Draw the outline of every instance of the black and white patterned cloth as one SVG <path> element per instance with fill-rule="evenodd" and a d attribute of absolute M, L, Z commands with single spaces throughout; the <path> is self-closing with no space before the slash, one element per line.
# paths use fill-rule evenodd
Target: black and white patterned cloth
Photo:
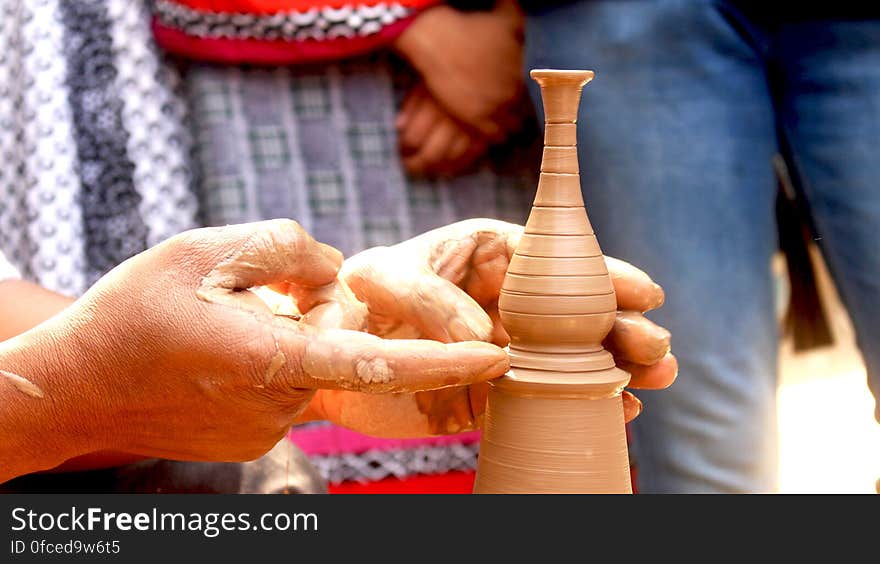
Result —
<path fill-rule="evenodd" d="M 412 13 L 411 9 L 394 2 L 371 5 L 346 5 L 338 7 L 313 8 L 301 11 L 294 10 L 264 15 L 212 12 L 197 10 L 166 0 L 158 0 L 154 7 L 158 22 L 165 26 L 178 29 L 192 36 L 203 38 L 234 39 L 257 39 L 299 41 L 311 39 L 318 40 L 369 36 L 379 32 L 383 27 L 409 17 Z"/>
<path fill-rule="evenodd" d="M 147 6 L 130 0 L 3 0 L 0 4 L 0 180 L 0 249 L 24 277 L 68 296 L 78 296 L 102 274 L 126 258 L 178 232 L 196 226 L 197 206 L 189 164 L 190 140 L 184 125 L 185 105 L 175 91 L 180 82 L 174 68 L 163 61 L 151 38 Z"/>

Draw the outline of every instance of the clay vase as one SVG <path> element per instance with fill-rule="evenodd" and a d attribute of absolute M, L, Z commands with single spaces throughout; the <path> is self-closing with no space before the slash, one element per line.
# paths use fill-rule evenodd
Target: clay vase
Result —
<path fill-rule="evenodd" d="M 613 357 L 600 344 L 613 326 L 616 314 L 616 298 L 598 242 L 588 219 L 582 198 L 576 144 L 576 121 L 583 86 L 595 76 L 592 71 L 532 70 L 531 75 L 541 87 L 545 116 L 544 150 L 537 193 L 523 236 L 512 259 L 502 287 L 499 303 L 501 322 L 510 336 L 511 370 L 490 385 L 474 493 L 632 493 L 621 393 L 630 376 L 616 367 Z"/>

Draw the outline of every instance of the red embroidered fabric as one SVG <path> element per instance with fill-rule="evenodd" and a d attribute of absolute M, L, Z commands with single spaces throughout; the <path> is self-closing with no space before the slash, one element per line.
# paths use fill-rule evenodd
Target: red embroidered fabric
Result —
<path fill-rule="evenodd" d="M 367 2 L 355 3 L 336 0 L 317 2 L 302 0 L 156 0 L 153 4 L 153 30 L 157 43 L 167 51 L 193 59 L 232 64 L 292 64 L 336 60 L 363 54 L 390 44 L 408 25 L 419 11 L 441 2 L 435 0 L 399 0 L 395 2 Z"/>

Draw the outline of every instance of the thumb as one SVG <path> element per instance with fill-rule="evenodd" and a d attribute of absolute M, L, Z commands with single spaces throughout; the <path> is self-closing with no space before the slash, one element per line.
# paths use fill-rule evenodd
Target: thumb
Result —
<path fill-rule="evenodd" d="M 346 266 L 345 280 L 358 299 L 367 305 L 371 312 L 396 319 L 418 329 L 424 337 L 446 343 L 473 340 L 488 341 L 491 337 L 493 324 L 487 313 L 469 296 L 457 286 L 426 268 L 420 268 L 411 261 L 395 255 L 388 249 L 373 249 L 354 256 Z"/>
<path fill-rule="evenodd" d="M 326 285 L 334 280 L 342 261 L 342 255 L 338 250 L 316 241 L 295 221 L 286 219 L 278 219 L 196 231 L 197 237 L 205 239 L 209 244 L 231 249 L 231 253 L 217 263 L 202 281 L 202 291 L 228 293 L 253 287 L 273 284 L 290 283 L 314 287 Z"/>
<path fill-rule="evenodd" d="M 273 385 L 285 389 L 332 389 L 374 393 L 405 393 L 454 386 L 462 386 L 495 378 L 504 374 L 509 366 L 508 355 L 504 350 L 488 343 L 470 341 L 461 343 L 445 344 L 428 340 L 391 340 L 360 332 L 340 329 L 320 329 L 301 324 L 294 325 L 283 320 L 274 320 L 276 341 L 283 358 L 290 360 L 272 381 Z"/>

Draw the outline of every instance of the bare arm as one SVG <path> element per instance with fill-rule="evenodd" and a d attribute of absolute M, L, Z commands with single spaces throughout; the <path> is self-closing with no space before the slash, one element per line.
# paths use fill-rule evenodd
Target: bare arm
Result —
<path fill-rule="evenodd" d="M 7 280 L 0 283 L 0 329 L 0 342 L 20 334 L 35 326 L 56 314 L 72 303 L 73 299 L 43 288 L 30 282 L 19 280 Z"/>
<path fill-rule="evenodd" d="M 0 283 L 0 342 L 21 334 L 47 320 L 73 303 L 73 299 L 27 281 L 19 280 L 7 280 Z M 124 453 L 99 452 L 78 457 L 61 464 L 57 470 L 64 471 L 83 470 L 110 467 L 132 462 L 142 458 Z M 4 413 L 17 403 L 7 397 L 10 390 L 8 383 L 0 391 L 0 405 L 4 405 Z M 59 429 L 51 429 L 46 433 L 57 433 Z"/>
<path fill-rule="evenodd" d="M 0 343 L 0 430 L 0 483 L 18 475 L 49 469 L 78 454 L 89 451 L 89 439 L 96 432 L 76 415 L 88 412 L 93 398 L 85 390 L 81 390 L 77 379 L 85 379 L 79 371 L 71 369 L 61 354 L 54 354 L 55 346 L 49 329 L 44 326 Z"/>
<path fill-rule="evenodd" d="M 24 333 L 0 343 L 0 483 L 23 474 L 54 468 L 65 461 L 87 453 L 118 452 L 180 460 L 237 461 L 256 459 L 275 445 L 304 411 L 319 388 L 376 393 L 406 393 L 488 380 L 504 373 L 509 364 L 503 349 L 481 342 L 445 344 L 423 340 L 385 340 L 373 335 L 339 329 L 320 329 L 276 315 L 248 289 L 284 283 L 311 288 L 325 287 L 335 280 L 342 258 L 338 251 L 315 241 L 292 220 L 271 221 L 195 230 L 180 234 L 120 264 L 68 308 Z"/>

